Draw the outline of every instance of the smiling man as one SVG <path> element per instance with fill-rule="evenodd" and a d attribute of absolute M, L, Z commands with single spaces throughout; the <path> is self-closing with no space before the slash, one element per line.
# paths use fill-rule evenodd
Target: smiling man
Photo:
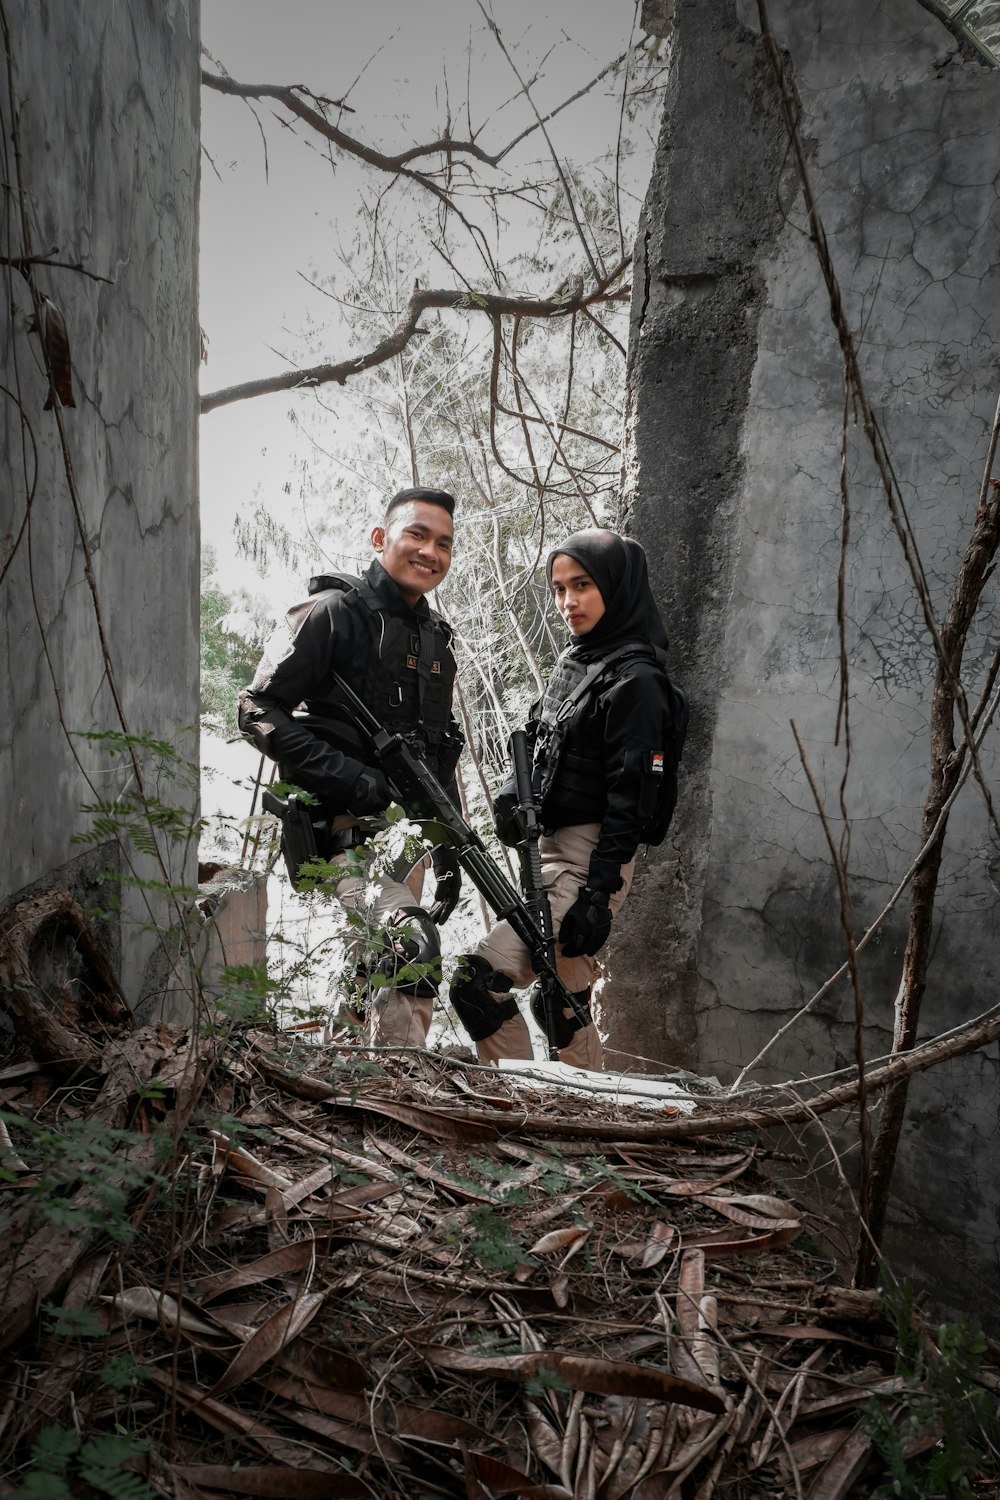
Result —
<path fill-rule="evenodd" d="M 369 977 L 381 976 L 370 989 L 369 1024 L 373 1041 L 391 1045 L 424 1045 L 431 1017 L 436 985 L 425 975 L 441 955 L 436 923 L 446 921 L 457 901 L 461 870 L 451 849 L 436 849 L 432 857 L 437 883 L 430 913 L 421 910 L 414 890 L 391 877 L 376 877 L 374 905 L 366 894 L 372 884 L 367 873 L 352 873 L 367 862 L 365 843 L 381 826 L 392 796 L 367 737 L 355 725 L 333 675 L 341 676 L 387 729 L 407 737 L 457 803 L 455 773 L 463 739 L 451 714 L 455 670 L 450 628 L 424 598 L 447 574 L 452 558 L 454 498 L 445 491 L 417 487 L 399 491 L 387 504 L 383 520 L 370 534 L 376 557 L 360 579 L 323 574 L 310 582 L 310 598 L 289 611 L 292 643 L 280 662 L 263 661 L 251 686 L 240 695 L 239 725 L 247 739 L 278 763 L 281 778 L 318 798 L 311 817 L 318 856 L 353 868 L 337 882 L 337 897 L 346 908 L 365 914 Z M 422 976 L 388 983 L 408 962 L 417 964 Z"/>

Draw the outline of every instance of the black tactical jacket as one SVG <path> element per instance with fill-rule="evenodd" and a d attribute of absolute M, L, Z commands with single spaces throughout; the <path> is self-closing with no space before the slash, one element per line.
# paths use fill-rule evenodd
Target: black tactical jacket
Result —
<path fill-rule="evenodd" d="M 411 608 L 377 559 L 354 587 L 324 588 L 288 612 L 294 638 L 286 655 L 275 664 L 265 658 L 251 686 L 240 694 L 239 727 L 265 754 L 278 761 L 282 777 L 319 797 L 327 813 L 373 814 L 382 810 L 386 801 L 374 751 L 339 700 L 331 673 L 340 674 L 388 730 L 405 734 L 453 796 L 454 775 L 462 740 L 450 711 L 455 673 L 450 627 L 422 600 Z"/>
<path fill-rule="evenodd" d="M 571 664 L 568 652 L 557 662 L 544 697 L 533 713 L 536 742 L 536 776 L 540 798 L 540 821 L 547 832 L 575 824 L 598 823 L 601 830 L 593 861 L 617 869 L 632 859 L 641 844 L 660 841 L 649 833 L 658 811 L 668 819 L 676 796 L 677 755 L 672 727 L 677 712 L 668 677 L 650 647 L 643 654 L 612 665 L 571 715 L 558 723 L 558 710 L 573 687 L 574 677 L 590 663 Z M 669 797 L 669 809 L 662 807 L 664 791 Z"/>

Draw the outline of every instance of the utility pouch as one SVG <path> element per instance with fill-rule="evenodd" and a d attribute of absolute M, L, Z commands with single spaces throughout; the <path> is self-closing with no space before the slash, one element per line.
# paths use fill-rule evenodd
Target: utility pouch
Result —
<path fill-rule="evenodd" d="M 306 863 L 320 857 L 314 824 L 308 807 L 293 793 L 283 798 L 267 788 L 263 793 L 261 801 L 264 809 L 281 819 L 281 850 L 293 888 L 298 889 L 298 877 L 300 868 Z"/>

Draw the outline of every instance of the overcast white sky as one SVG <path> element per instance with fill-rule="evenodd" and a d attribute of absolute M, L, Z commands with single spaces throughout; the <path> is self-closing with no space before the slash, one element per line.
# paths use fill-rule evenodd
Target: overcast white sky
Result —
<path fill-rule="evenodd" d="M 208 362 L 201 367 L 203 392 L 305 363 L 344 357 L 344 329 L 323 326 L 337 309 L 305 279 L 320 280 L 337 266 L 338 247 L 353 236 L 363 181 L 358 168 L 339 159 L 334 173 L 303 126 L 295 134 L 278 123 L 281 107 L 257 104 L 260 126 L 245 102 L 204 89 L 203 94 L 200 322 L 208 341 Z M 202 0 L 202 42 L 210 55 L 240 82 L 301 85 L 355 107 L 338 121 L 346 131 L 389 153 L 442 133 L 450 103 L 455 135 L 468 135 L 467 100 L 482 144 L 494 151 L 522 129 L 531 116 L 475 0 L 283 0 Z M 316 456 L 291 414 L 306 414 L 314 398 L 291 393 L 262 397 L 217 409 L 201 419 L 202 542 L 216 551 L 218 581 L 229 590 L 243 585 L 267 599 L 277 615 L 304 593 L 305 578 L 275 567 L 265 582 L 234 552 L 233 521 L 262 501 L 279 517 L 296 503 L 283 492 L 299 459 Z M 633 0 L 492 0 L 492 12 L 543 113 L 580 88 L 640 37 Z M 603 158 L 617 137 L 620 101 L 613 84 L 595 90 L 550 126 L 557 151 L 576 161 Z M 202 747 L 204 811 L 245 817 L 256 760 L 245 745 L 205 734 Z M 325 446 L 335 454 L 352 402 L 338 388 L 326 387 L 319 431 Z M 635 205 L 646 188 L 651 152 L 631 168 Z M 455 278 L 437 258 L 422 284 L 453 287 Z M 511 162 L 512 169 L 545 153 L 537 133 Z M 372 492 L 367 499 L 375 520 L 381 497 Z M 303 354 L 303 330 L 310 333 L 311 350 Z M 348 539 L 364 550 L 363 536 Z"/>
<path fill-rule="evenodd" d="M 270 104 L 256 105 L 263 132 L 245 102 L 204 89 L 200 306 L 209 357 L 201 372 L 204 392 L 284 369 L 301 349 L 300 331 L 312 325 L 315 359 L 343 356 L 335 328 L 325 338 L 320 326 L 332 307 L 304 278 L 324 276 L 335 266 L 338 245 L 351 236 L 361 180 L 352 165 L 339 162 L 335 174 L 302 127 L 297 135 L 281 127 Z M 379 0 L 365 7 L 354 0 L 202 0 L 202 32 L 205 49 L 239 81 L 304 85 L 355 107 L 338 122 L 349 132 L 389 152 L 441 132 L 450 103 L 457 135 L 468 132 L 467 99 L 483 144 L 494 149 L 522 128 L 530 116 L 475 0 Z M 218 409 L 201 420 L 203 541 L 215 549 L 226 586 L 244 580 L 245 569 L 233 558 L 232 519 L 263 497 L 278 513 L 301 436 L 288 414 L 312 398 L 281 393 Z M 522 71 L 538 76 L 532 93 L 543 112 L 593 78 L 603 65 L 639 38 L 634 0 L 492 0 L 492 12 Z M 618 104 L 610 90 L 598 89 L 550 125 L 556 148 L 579 160 L 606 153 L 618 130 Z M 454 285 L 454 278 L 440 261 L 428 267 L 425 285 Z M 337 391 L 328 387 L 324 397 L 334 410 L 325 436 L 337 443 Z M 524 150 L 531 159 L 545 151 L 537 134 Z"/>

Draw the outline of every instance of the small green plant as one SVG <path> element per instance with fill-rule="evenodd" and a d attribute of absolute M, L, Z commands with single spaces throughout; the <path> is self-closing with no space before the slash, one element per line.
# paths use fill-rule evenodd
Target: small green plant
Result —
<path fill-rule="evenodd" d="M 240 1027 L 266 1024 L 271 1018 L 274 1005 L 287 996 L 287 985 L 283 980 L 271 978 L 264 964 L 226 965 L 221 974 L 221 992 L 214 1004 L 214 1019 L 206 1023 L 204 1029 L 211 1033 L 232 1025 Z"/>
<path fill-rule="evenodd" d="M 969 1500 L 977 1493 L 970 1484 L 974 1476 L 992 1462 L 977 1441 L 997 1430 L 996 1404 L 976 1380 L 986 1345 L 977 1323 L 963 1320 L 938 1326 L 935 1343 L 921 1335 L 911 1284 L 890 1282 L 880 1291 L 897 1342 L 896 1375 L 907 1382 L 899 1415 L 894 1420 L 880 1403 L 872 1401 L 866 1411 L 866 1427 L 887 1473 L 873 1496 L 877 1500 Z"/>
<path fill-rule="evenodd" d="M 99 1495 L 114 1500 L 153 1500 L 153 1492 L 137 1473 L 124 1469 L 123 1464 L 144 1454 L 147 1445 L 122 1436 L 106 1434 L 83 1444 L 76 1433 L 56 1426 L 47 1426 L 41 1431 L 32 1448 L 32 1467 L 20 1489 L 15 1492 L 15 1500 L 71 1500 L 80 1493 L 81 1481 Z"/>
<path fill-rule="evenodd" d="M 488 1205 L 478 1205 L 468 1216 L 472 1231 L 469 1249 L 485 1268 L 511 1273 L 520 1264 L 534 1264 L 532 1258 L 523 1251 L 513 1238 L 509 1221 L 505 1216 L 495 1213 Z"/>
<path fill-rule="evenodd" d="M 632 1200 L 655 1206 L 657 1201 L 655 1197 L 611 1166 L 606 1159 L 598 1157 L 585 1158 L 582 1164 L 583 1171 L 592 1186 L 603 1186 L 608 1184 L 627 1195 Z"/>
<path fill-rule="evenodd" d="M 149 1378 L 132 1354 L 127 1352 L 110 1357 L 99 1372 L 98 1379 L 102 1385 L 119 1392 L 127 1391 L 143 1380 Z"/>
<path fill-rule="evenodd" d="M 42 1303 L 42 1309 L 46 1317 L 47 1328 L 50 1333 L 61 1338 L 105 1338 L 108 1331 L 92 1310 L 86 1307 L 69 1308 L 50 1303 Z"/>
<path fill-rule="evenodd" d="M 0 1122 L 14 1126 L 29 1138 L 31 1155 L 38 1177 L 28 1190 L 32 1207 L 52 1224 L 72 1228 L 98 1228 L 118 1243 L 126 1243 L 133 1233 L 127 1215 L 128 1198 L 136 1189 L 153 1181 L 157 1173 L 128 1159 L 127 1149 L 135 1144 L 135 1134 L 93 1120 L 67 1121 L 60 1131 L 42 1129 L 32 1119 L 0 1111 Z"/>
<path fill-rule="evenodd" d="M 538 1371 L 536 1375 L 528 1378 L 523 1385 L 526 1396 L 538 1398 L 548 1391 L 568 1393 L 573 1389 L 566 1380 L 556 1371 L 551 1371 L 543 1368 Z"/>

